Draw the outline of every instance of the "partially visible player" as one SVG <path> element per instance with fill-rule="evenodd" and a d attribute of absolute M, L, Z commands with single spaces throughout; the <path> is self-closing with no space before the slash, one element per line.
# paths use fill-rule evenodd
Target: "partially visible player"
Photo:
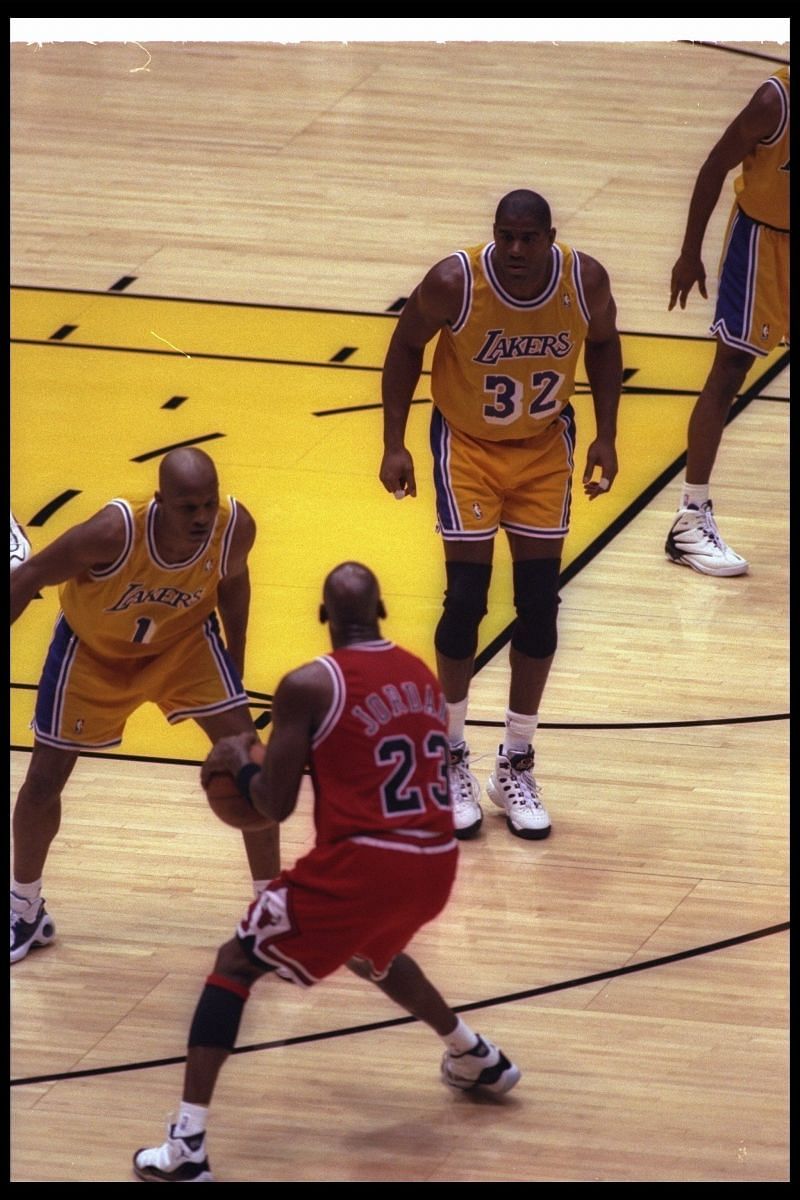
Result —
<path fill-rule="evenodd" d="M 39 685 L 33 724 L 34 748 L 13 815 L 13 877 L 11 887 L 11 963 L 53 940 L 55 928 L 41 895 L 44 863 L 60 824 L 62 791 L 81 752 L 118 746 L 128 717 L 148 700 L 158 705 L 170 724 L 193 718 L 213 743 L 225 735 L 255 731 L 242 681 L 250 597 L 248 558 L 255 536 L 255 522 L 245 507 L 232 497 L 220 499 L 217 472 L 212 460 L 200 449 L 182 447 L 167 454 L 160 465 L 158 488 L 151 499 L 139 502 L 116 499 L 19 565 L 11 574 L 11 619 L 13 624 L 41 589 L 60 584 L 61 608 Z M 279 871 L 277 825 L 264 831 L 242 833 L 256 892 Z M 228 648 L 223 642 L 216 609 L 221 619 Z"/>
<path fill-rule="evenodd" d="M 705 574 L 724 577 L 747 573 L 748 561 L 728 546 L 719 534 L 710 497 L 710 480 L 729 410 L 757 356 L 764 356 L 789 335 L 789 229 L 790 91 L 788 65 L 766 80 L 716 143 L 697 176 L 690 204 L 682 251 L 672 270 L 669 311 L 679 302 L 682 309 L 695 282 L 703 298 L 707 298 L 706 274 L 701 255 L 704 234 L 728 173 L 741 164 L 743 170 L 734 183 L 735 195 L 720 266 L 716 309 L 711 331 L 716 337 L 715 360 L 689 420 L 686 472 L 678 511 L 665 542 L 665 553 L 671 560 Z"/>
<path fill-rule="evenodd" d="M 249 735 L 217 742 L 200 775 L 206 781 L 216 768 L 237 775 L 241 792 L 257 811 L 282 822 L 294 811 L 304 768 L 309 761 L 315 793 L 315 847 L 270 884 L 239 922 L 236 936 L 221 947 L 199 1000 L 190 1031 L 182 1103 L 164 1144 L 135 1152 L 134 1173 L 145 1182 L 212 1182 L 205 1141 L 208 1112 L 218 1075 L 235 1044 L 244 1006 L 253 983 L 269 973 L 304 987 L 312 986 L 345 964 L 435 1031 L 443 1041 L 442 1081 L 454 1089 L 505 1093 L 517 1083 L 521 1073 L 494 1044 L 474 1033 L 446 1003 L 404 948 L 421 926 L 438 915 L 447 902 L 456 872 L 458 846 L 454 838 L 447 780 L 446 704 L 436 679 L 422 661 L 381 637 L 379 622 L 385 613 L 374 574 L 359 563 L 342 563 L 325 580 L 320 618 L 329 623 L 333 652 L 287 674 L 275 693 L 270 737 L 262 767 L 251 764 Z M 279 1104 L 279 1080 L 270 1093 Z"/>
<path fill-rule="evenodd" d="M 28 559 L 32 552 L 31 544 L 23 528 L 15 518 L 12 510 L 10 514 L 10 570 L 13 571 Z"/>

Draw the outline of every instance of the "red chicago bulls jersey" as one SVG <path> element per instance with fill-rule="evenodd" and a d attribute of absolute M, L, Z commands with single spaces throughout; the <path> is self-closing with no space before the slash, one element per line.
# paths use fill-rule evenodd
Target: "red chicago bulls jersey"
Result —
<path fill-rule="evenodd" d="M 333 703 L 312 740 L 311 772 L 314 785 L 317 846 L 346 840 L 432 852 L 452 839 L 453 828 L 448 789 L 447 766 L 449 759 L 446 704 L 436 678 L 419 658 L 383 639 L 344 647 L 317 660 L 330 672 L 334 693 Z"/>

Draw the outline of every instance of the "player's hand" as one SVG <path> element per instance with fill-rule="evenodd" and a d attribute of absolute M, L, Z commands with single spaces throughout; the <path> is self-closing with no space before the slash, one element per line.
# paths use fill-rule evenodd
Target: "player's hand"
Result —
<path fill-rule="evenodd" d="M 399 499 L 409 496 L 416 497 L 416 487 L 413 460 L 409 452 L 404 447 L 399 450 L 385 452 L 380 468 L 379 477 L 385 489 Z"/>
<path fill-rule="evenodd" d="M 591 444 L 587 453 L 587 460 L 583 478 L 584 491 L 590 501 L 607 493 L 610 489 L 618 473 L 618 465 L 616 453 L 613 443 L 607 442 L 597 439 Z M 599 479 L 593 479 L 594 471 L 599 470 Z"/>
<path fill-rule="evenodd" d="M 681 309 L 685 309 L 687 298 L 692 288 L 696 284 L 701 295 L 704 299 L 708 298 L 706 286 L 706 272 L 701 258 L 689 256 L 682 254 L 678 259 L 673 267 L 671 281 L 670 301 L 668 307 L 668 311 L 672 310 L 678 300 Z"/>
<path fill-rule="evenodd" d="M 243 733 L 224 737 L 215 743 L 201 767 L 200 778 L 202 786 L 206 786 L 211 776 L 216 773 L 227 772 L 235 777 L 240 769 L 250 761 L 249 749 L 258 738 L 255 732 L 248 731 Z"/>

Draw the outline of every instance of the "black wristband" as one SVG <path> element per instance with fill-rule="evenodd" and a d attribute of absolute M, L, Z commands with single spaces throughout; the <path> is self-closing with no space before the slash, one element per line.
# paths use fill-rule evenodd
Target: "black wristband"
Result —
<path fill-rule="evenodd" d="M 243 798 L 250 804 L 254 808 L 250 794 L 250 787 L 253 777 L 261 772 L 261 767 L 254 763 L 246 763 L 238 772 L 236 776 L 236 784 L 239 791 Z"/>

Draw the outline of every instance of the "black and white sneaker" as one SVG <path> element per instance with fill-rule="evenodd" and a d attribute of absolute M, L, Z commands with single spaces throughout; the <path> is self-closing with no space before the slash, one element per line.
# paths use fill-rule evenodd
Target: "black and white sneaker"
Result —
<path fill-rule="evenodd" d="M 39 901 L 38 908 L 24 908 L 21 913 L 14 906 L 18 899 L 12 892 L 10 916 L 10 962 L 14 963 L 24 958 L 31 948 L 48 945 L 55 938 L 55 925 L 45 908 L 43 899 Z"/>
<path fill-rule="evenodd" d="M 470 753 L 466 743 L 462 742 L 455 746 L 451 746 L 448 773 L 448 784 L 456 838 L 463 840 L 473 837 L 479 832 L 483 819 L 483 813 L 479 802 L 480 792 L 480 783 L 469 767 Z"/>
<path fill-rule="evenodd" d="M 487 781 L 487 794 L 495 805 L 505 811 L 507 827 L 515 836 L 525 839 L 541 839 L 549 836 L 551 829 L 550 817 L 543 802 L 541 790 L 533 774 L 534 753 L 530 745 L 525 752 L 504 752 L 501 745 L 498 752 L 494 771 Z"/>
<path fill-rule="evenodd" d="M 146 1182 L 214 1182 L 206 1153 L 204 1132 L 184 1137 L 175 1135 L 175 1126 L 167 1124 L 167 1141 L 157 1147 L 140 1149 L 133 1155 L 133 1171 L 139 1179 Z"/>
<path fill-rule="evenodd" d="M 670 529 L 665 544 L 665 554 L 672 562 L 687 566 L 700 573 L 720 577 L 737 576 L 748 572 L 748 562 L 725 543 L 719 532 L 713 513 L 712 500 L 706 500 L 699 509 L 691 503 L 687 508 L 679 510 Z"/>
<path fill-rule="evenodd" d="M 478 1042 L 470 1051 L 460 1054 L 449 1051 L 445 1052 L 441 1066 L 441 1076 L 444 1084 L 457 1091 L 480 1089 L 496 1094 L 502 1094 L 512 1089 L 521 1077 L 521 1071 L 494 1044 L 478 1035 Z"/>

